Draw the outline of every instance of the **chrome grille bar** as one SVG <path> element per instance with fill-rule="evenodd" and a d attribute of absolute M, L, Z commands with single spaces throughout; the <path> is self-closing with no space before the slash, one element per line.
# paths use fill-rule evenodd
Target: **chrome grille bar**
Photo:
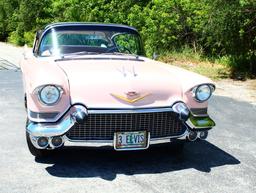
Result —
<path fill-rule="evenodd" d="M 66 135 L 69 139 L 74 140 L 113 140 L 114 132 L 137 131 L 149 131 L 152 138 L 156 138 L 173 136 L 177 136 L 183 134 L 186 130 L 182 123 L 178 118 L 177 114 L 171 111 L 165 111 L 163 112 L 159 112 L 125 113 L 89 113 L 86 122 L 83 124 L 75 124 L 69 131 Z"/>

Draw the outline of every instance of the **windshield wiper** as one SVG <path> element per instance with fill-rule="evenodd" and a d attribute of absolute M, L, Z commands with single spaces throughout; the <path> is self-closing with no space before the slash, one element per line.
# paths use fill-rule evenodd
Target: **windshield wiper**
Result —
<path fill-rule="evenodd" d="M 89 51 L 91 52 L 87 51 L 83 51 L 79 52 L 74 52 L 61 55 L 62 60 L 64 58 L 66 57 L 64 56 L 72 56 L 87 55 L 92 55 L 101 54 L 99 52 L 95 52 Z"/>
<path fill-rule="evenodd" d="M 101 54 L 110 54 L 119 55 L 123 55 L 134 56 L 137 60 L 139 57 L 139 55 L 132 53 L 132 51 L 128 48 L 124 46 L 118 46 L 116 45 L 112 47 L 106 50 L 107 51 Z M 128 52 L 130 53 L 128 53 L 120 52 L 119 50 L 121 49 L 123 49 Z M 118 51 L 110 52 L 114 50 L 118 50 Z"/>
<path fill-rule="evenodd" d="M 139 55 L 135 54 L 128 53 L 118 52 L 102 52 L 104 53 L 100 53 L 100 55 L 115 55 L 128 56 L 132 56 L 136 58 L 137 59 L 139 59 Z"/>
<path fill-rule="evenodd" d="M 73 58 L 72 56 L 88 55 L 115 55 L 126 56 L 130 56 L 135 57 L 136 60 L 139 60 L 139 55 L 127 53 L 119 52 L 92 52 L 86 51 L 82 51 L 80 52 L 76 52 L 64 54 L 60 56 L 60 58 L 55 60 L 55 61 L 64 60 L 68 60 Z"/>

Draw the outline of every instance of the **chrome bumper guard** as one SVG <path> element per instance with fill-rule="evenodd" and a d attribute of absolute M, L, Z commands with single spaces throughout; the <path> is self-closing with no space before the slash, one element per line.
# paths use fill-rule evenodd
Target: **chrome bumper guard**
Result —
<path fill-rule="evenodd" d="M 75 123 L 75 122 L 71 116 L 65 116 L 60 122 L 56 123 L 34 123 L 33 122 L 28 124 L 27 129 L 28 133 L 33 136 L 36 137 L 42 136 L 45 137 L 59 136 L 62 135 L 68 131 Z"/>
<path fill-rule="evenodd" d="M 30 135 L 34 137 L 38 137 L 42 136 L 47 137 L 59 136 L 63 135 L 76 123 L 74 115 L 78 112 L 80 112 L 82 111 L 87 114 L 87 112 L 86 108 L 81 105 L 75 105 L 67 112 L 61 120 L 56 123 L 38 123 L 30 122 L 27 127 L 27 131 Z"/>

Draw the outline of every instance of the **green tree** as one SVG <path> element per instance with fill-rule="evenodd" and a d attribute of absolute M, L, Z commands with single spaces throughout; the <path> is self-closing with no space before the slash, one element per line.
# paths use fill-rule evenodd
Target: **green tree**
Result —
<path fill-rule="evenodd" d="M 72 21 L 95 22 L 117 23 L 130 25 L 136 27 L 142 35 L 144 41 L 147 54 L 151 56 L 154 51 L 160 54 L 169 52 L 173 50 L 177 51 L 181 50 L 185 47 L 190 49 L 194 52 L 199 52 L 207 57 L 219 57 L 223 56 L 227 57 L 234 70 L 243 70 L 256 74 L 256 69 L 255 65 L 256 57 L 256 0 L 147 0 L 74 0 L 0 0 L 0 41 L 8 40 L 16 44 L 21 45 L 25 43 L 32 44 L 34 36 L 36 30 L 41 29 L 47 24 L 54 22 Z"/>
<path fill-rule="evenodd" d="M 15 12 L 16 13 L 19 6 L 18 4 L 18 0 L 10 0 L 6 1 L 4 0 L 0 0 L 0 41 L 5 41 L 10 33 L 16 29 L 16 23 L 11 22 L 15 16 Z"/>

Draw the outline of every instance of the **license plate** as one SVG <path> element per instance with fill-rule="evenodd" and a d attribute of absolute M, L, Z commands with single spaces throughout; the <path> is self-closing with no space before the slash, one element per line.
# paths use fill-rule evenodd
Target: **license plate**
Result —
<path fill-rule="evenodd" d="M 117 150 L 121 150 L 138 149 L 146 149 L 148 146 L 148 136 L 146 131 L 138 131 L 134 132 L 119 132 L 115 133 L 114 142 L 114 148 Z"/>

